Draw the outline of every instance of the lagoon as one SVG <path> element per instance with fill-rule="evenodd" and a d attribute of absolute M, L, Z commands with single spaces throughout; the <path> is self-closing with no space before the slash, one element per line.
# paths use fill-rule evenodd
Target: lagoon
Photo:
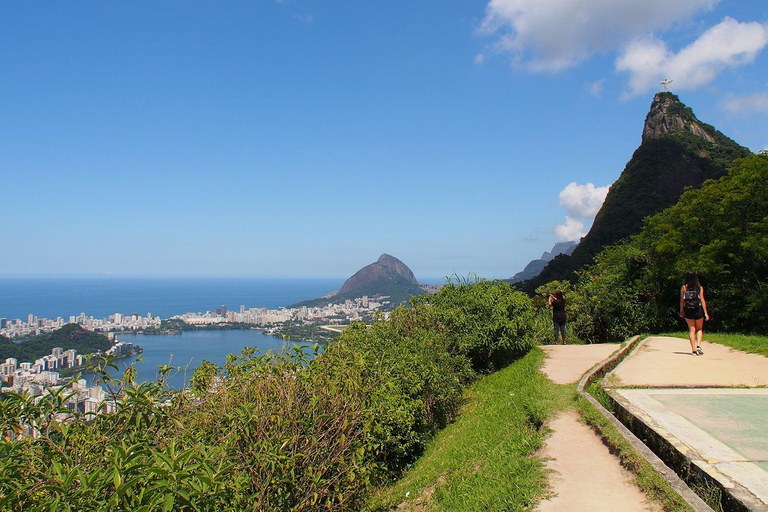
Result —
<path fill-rule="evenodd" d="M 283 339 L 267 335 L 259 330 L 203 330 L 201 331 L 185 331 L 180 335 L 156 335 L 118 334 L 119 341 L 134 343 L 142 347 L 145 351 L 141 355 L 143 362 L 137 362 L 138 355 L 130 356 L 116 361 L 119 371 L 111 370 L 109 374 L 117 379 L 128 366 L 135 361 L 138 372 L 138 381 L 142 382 L 155 380 L 159 365 L 180 366 L 180 370 L 170 372 L 169 386 L 180 388 L 187 384 L 195 369 L 204 359 L 222 366 L 229 354 L 239 354 L 244 347 L 257 347 L 262 355 L 269 350 L 280 351 L 283 347 Z M 92 386 L 92 375 L 87 372 L 84 375 Z"/>

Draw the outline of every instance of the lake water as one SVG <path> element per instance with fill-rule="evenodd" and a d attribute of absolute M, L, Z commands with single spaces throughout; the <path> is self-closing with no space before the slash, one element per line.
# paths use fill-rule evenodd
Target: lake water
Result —
<path fill-rule="evenodd" d="M 182 368 L 178 371 L 173 371 L 166 375 L 172 375 L 168 382 L 172 387 L 179 388 L 185 385 L 197 366 L 205 359 L 222 366 L 229 354 L 239 354 L 244 347 L 258 347 L 261 355 L 269 350 L 280 351 L 283 346 L 283 339 L 266 335 L 256 330 L 206 330 L 204 331 L 187 331 L 179 335 L 118 335 L 119 340 L 140 345 L 144 350 L 142 357 L 145 362 L 137 362 L 138 382 L 151 381 L 156 378 L 158 366 L 169 365 Z M 118 378 L 129 364 L 136 362 L 138 356 L 131 356 L 117 361 L 118 371 L 112 370 L 108 373 L 113 377 Z M 89 383 L 94 379 L 88 376 Z"/>
<path fill-rule="evenodd" d="M 236 279 L 232 278 L 190 279 L 44 278 L 0 278 L 0 318 L 26 320 L 29 314 L 44 318 L 67 318 L 81 313 L 98 318 L 104 318 L 115 313 L 130 314 L 136 312 L 143 316 L 148 313 L 165 318 L 188 312 L 205 312 L 227 305 L 230 310 L 239 310 L 240 305 L 250 308 L 262 308 L 275 309 L 322 296 L 341 287 L 344 279 Z M 239 354 L 244 347 L 258 347 L 261 353 L 282 348 L 283 340 L 255 330 L 185 332 L 181 335 L 118 335 L 119 340 L 142 345 L 144 363 L 137 363 L 140 381 L 154 380 L 158 365 L 170 364 L 188 368 L 185 376 L 183 369 L 169 381 L 172 386 L 181 387 L 201 362 L 206 359 L 220 365 L 224 363 L 228 354 Z M 137 359 L 134 356 L 117 361 L 120 371 Z"/>

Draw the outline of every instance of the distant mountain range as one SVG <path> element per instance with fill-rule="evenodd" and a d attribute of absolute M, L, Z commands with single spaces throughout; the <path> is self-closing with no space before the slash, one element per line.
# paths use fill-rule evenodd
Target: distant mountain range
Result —
<path fill-rule="evenodd" d="M 537 287 L 553 280 L 573 280 L 578 269 L 593 262 L 595 256 L 602 248 L 639 232 L 644 218 L 675 204 L 686 187 L 700 187 L 706 179 L 716 179 L 725 175 L 736 159 L 748 156 L 752 153 L 709 125 L 698 120 L 692 110 L 683 104 L 675 94 L 662 92 L 655 95 L 643 126 L 642 141 L 618 179 L 612 186 L 589 232 L 580 242 L 570 256 L 561 255 L 548 262 L 537 276 L 517 286 L 531 295 Z"/>
<path fill-rule="evenodd" d="M 382 254 L 377 261 L 362 268 L 349 278 L 339 290 L 321 298 L 301 302 L 288 307 L 316 307 L 331 304 L 342 303 L 349 299 L 359 298 L 363 296 L 374 298 L 387 296 L 391 305 L 395 306 L 408 300 L 411 296 L 425 294 L 426 288 L 419 284 L 410 268 L 398 259 L 387 254 Z"/>
<path fill-rule="evenodd" d="M 516 274 L 508 281 L 512 283 L 522 282 L 531 279 L 536 276 L 542 271 L 549 261 L 562 254 L 571 255 L 578 243 L 574 241 L 560 242 L 555 245 L 550 252 L 544 252 L 541 257 L 528 263 L 524 269 Z"/>

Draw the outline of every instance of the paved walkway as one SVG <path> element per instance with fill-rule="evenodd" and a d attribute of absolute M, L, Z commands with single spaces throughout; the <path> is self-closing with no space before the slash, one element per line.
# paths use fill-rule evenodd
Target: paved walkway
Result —
<path fill-rule="evenodd" d="M 704 341 L 701 346 L 704 352 L 703 356 L 691 356 L 689 342 L 685 339 L 666 337 L 650 337 L 642 342 L 639 348 L 621 363 L 609 376 L 608 381 L 611 386 L 622 387 L 734 387 L 738 386 L 755 387 L 768 385 L 768 357 L 737 351 L 725 346 Z"/>
<path fill-rule="evenodd" d="M 610 512 L 618 511 L 636 512 L 661 510 L 655 504 L 647 503 L 644 494 L 633 484 L 633 476 L 620 465 L 617 458 L 613 456 L 595 433 L 579 419 L 578 413 L 571 410 L 562 413 L 548 425 L 553 431 L 539 455 L 547 461 L 547 467 L 552 473 L 550 480 L 552 497 L 542 501 L 539 508 L 541 512 L 601 511 Z M 584 345 L 553 345 L 541 347 L 548 355 L 542 370 L 556 384 L 576 383 L 584 373 L 619 349 L 619 345 L 613 344 Z"/>
<path fill-rule="evenodd" d="M 540 346 L 548 356 L 542 368 L 543 373 L 551 380 L 557 384 L 567 384 L 577 382 L 585 372 L 604 360 L 620 348 L 619 344 L 594 344 L 590 345 L 546 345 Z"/>
<path fill-rule="evenodd" d="M 703 356 L 691 356 L 687 340 L 667 337 L 649 337 L 604 379 L 613 396 L 629 411 L 718 482 L 751 511 L 768 511 L 768 400 L 768 358 L 733 350 L 725 346 L 702 342 Z M 656 505 L 643 502 L 643 496 L 607 449 L 571 410 L 549 423 L 553 431 L 542 454 L 553 472 L 551 483 L 552 498 L 542 502 L 540 510 L 653 510 Z M 588 370 L 618 349 L 618 345 L 591 345 L 587 346 L 542 346 L 548 356 L 542 370 L 554 383 L 563 384 L 575 382 Z M 599 494 L 600 498 L 593 502 L 587 501 Z"/>
<path fill-rule="evenodd" d="M 634 415 L 725 488 L 751 510 L 768 511 L 768 393 L 768 358 L 738 351 L 716 344 L 702 343 L 703 357 L 688 354 L 688 340 L 666 337 L 649 337 L 604 380 L 618 401 Z"/>
<path fill-rule="evenodd" d="M 552 473 L 550 479 L 550 489 L 554 496 L 541 502 L 538 510 L 542 512 L 572 512 L 576 511 L 605 512 L 633 512 L 658 511 L 662 508 L 646 502 L 646 497 L 633 483 L 633 475 L 623 468 L 591 428 L 584 424 L 575 410 L 567 410 L 548 425 L 554 432 L 547 438 L 546 445 L 539 455 L 547 461 L 547 467 Z"/>

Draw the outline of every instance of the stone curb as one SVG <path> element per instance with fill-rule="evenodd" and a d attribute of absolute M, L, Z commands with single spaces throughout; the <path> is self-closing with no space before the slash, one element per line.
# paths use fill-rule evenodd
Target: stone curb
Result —
<path fill-rule="evenodd" d="M 578 393 L 587 400 L 609 421 L 617 428 L 622 435 L 667 481 L 674 490 L 697 512 L 710 512 L 714 511 L 697 494 L 693 492 L 683 480 L 659 458 L 656 454 L 619 420 L 602 406 L 595 398 L 585 391 L 585 387 L 594 380 L 602 377 L 611 371 L 632 351 L 637 349 L 642 343 L 638 335 L 629 339 L 626 346 L 621 349 L 603 362 L 599 363 L 583 376 L 577 387 Z"/>

